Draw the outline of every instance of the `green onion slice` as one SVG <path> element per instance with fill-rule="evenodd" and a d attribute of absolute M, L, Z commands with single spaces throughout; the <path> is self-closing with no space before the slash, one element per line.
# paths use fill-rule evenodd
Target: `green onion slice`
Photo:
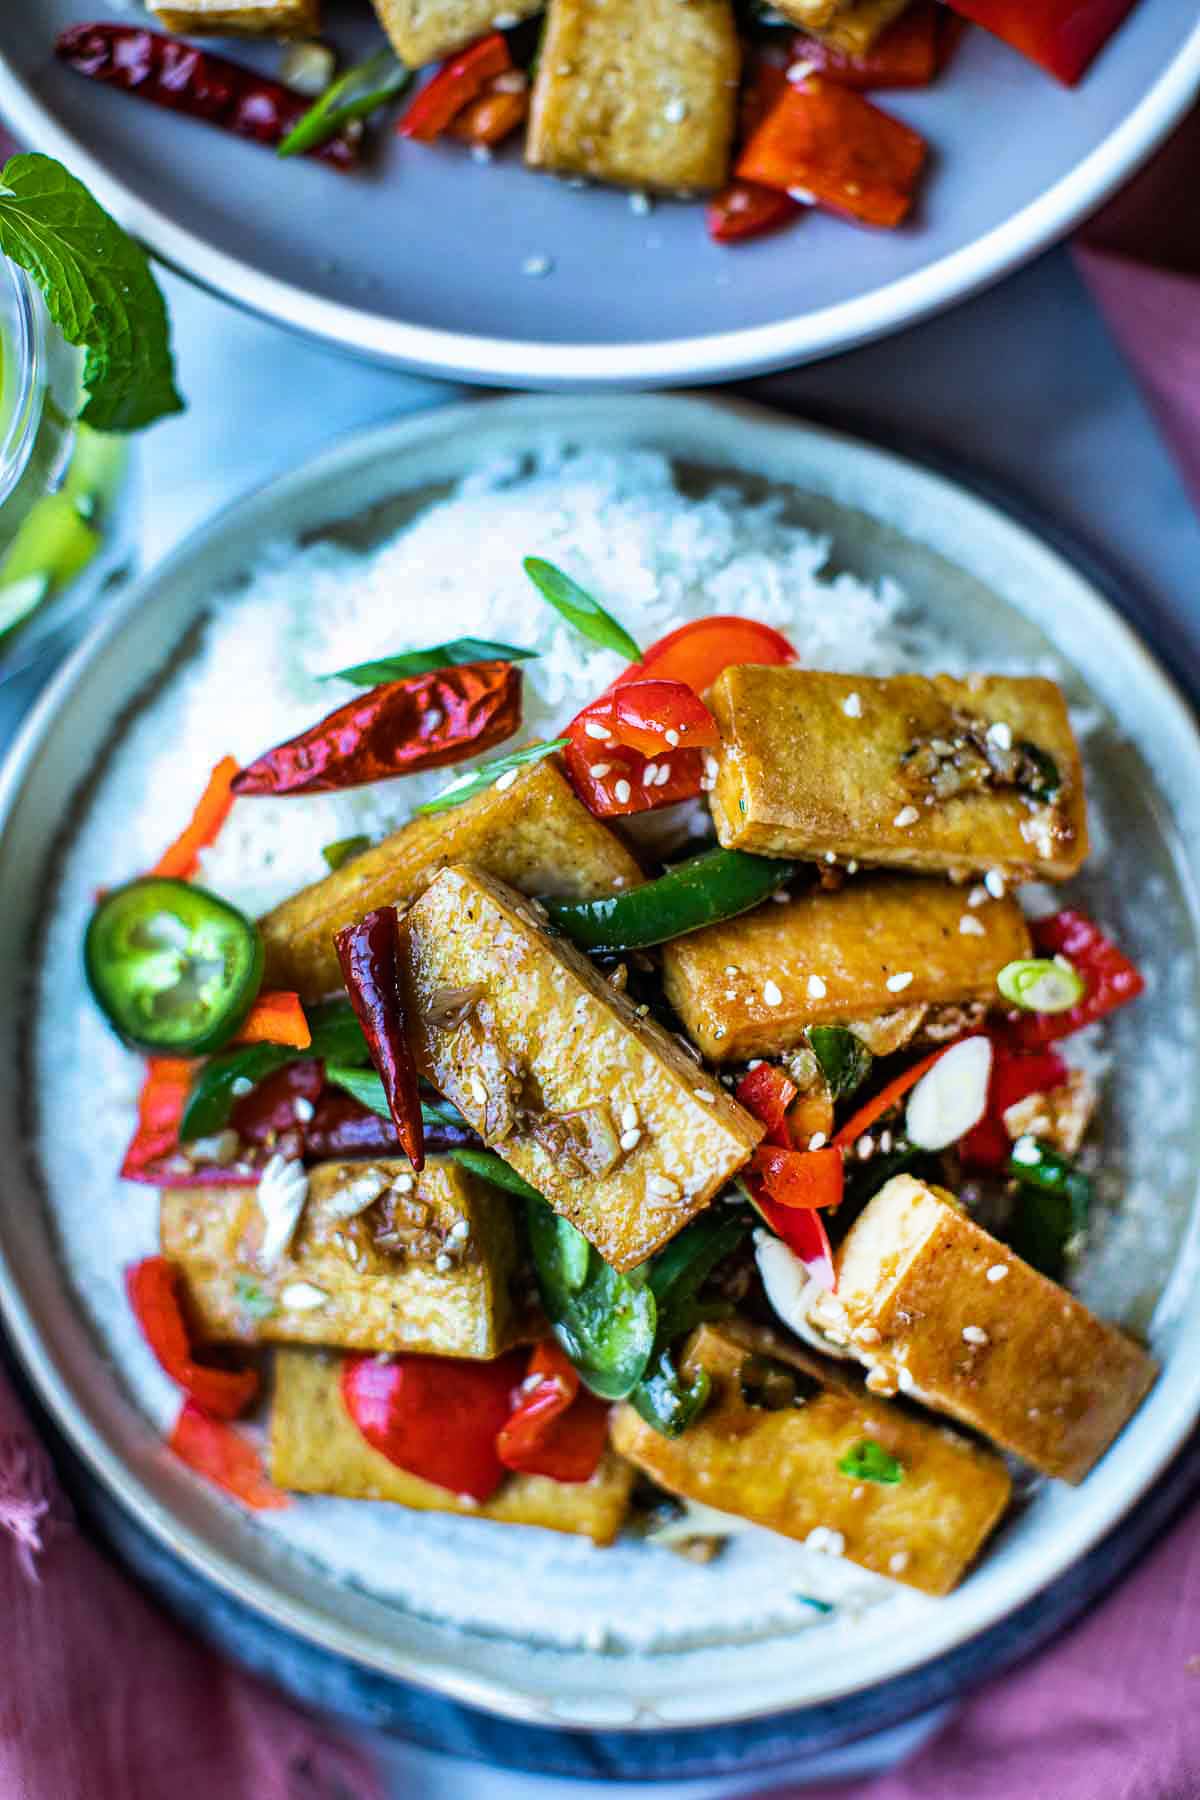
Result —
<path fill-rule="evenodd" d="M 523 563 L 524 569 L 547 601 L 586 638 L 602 647 L 615 651 L 631 661 L 642 662 L 643 655 L 635 641 L 619 622 L 584 589 L 555 565 L 537 557 L 526 557 Z"/>
<path fill-rule="evenodd" d="M 425 649 L 407 652 L 346 667 L 322 678 L 326 680 L 340 679 L 364 687 L 370 687 L 449 667 L 489 661 L 515 662 L 536 659 L 538 652 L 494 641 L 465 637 Z"/>
<path fill-rule="evenodd" d="M 383 104 L 403 91 L 412 80 L 412 72 L 398 59 L 390 48 L 384 48 L 371 57 L 345 71 L 298 121 L 278 147 L 277 155 L 288 157 L 312 150 L 336 135 L 352 122 L 365 118 Z"/>
<path fill-rule="evenodd" d="M 566 747 L 569 740 L 565 737 L 527 747 L 481 765 L 461 776 L 440 794 L 415 809 L 418 814 L 430 814 L 449 810 L 488 788 L 499 784 L 511 771 L 513 775 L 522 767 L 538 762 Z"/>
<path fill-rule="evenodd" d="M 865 1439 L 853 1445 L 837 1465 L 840 1472 L 855 1481 L 866 1481 L 889 1486 L 899 1484 L 903 1478 L 903 1465 L 875 1440 Z"/>
<path fill-rule="evenodd" d="M 1002 996 L 1020 1009 L 1036 1013 L 1055 1014 L 1068 1011 L 1082 1000 L 1086 990 L 1084 980 L 1066 959 L 1057 957 L 1052 959 L 1033 959 L 1011 962 L 1002 969 L 997 978 L 997 986 Z"/>

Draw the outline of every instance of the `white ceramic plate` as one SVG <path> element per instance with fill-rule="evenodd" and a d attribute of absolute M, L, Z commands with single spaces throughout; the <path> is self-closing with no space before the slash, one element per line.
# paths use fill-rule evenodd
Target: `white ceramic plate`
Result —
<path fill-rule="evenodd" d="M 8 1069 L 24 1065 L 30 952 L 45 916 L 55 844 L 119 720 L 173 653 L 215 586 L 236 577 L 269 536 L 318 532 L 380 503 L 452 480 L 484 458 L 517 451 L 545 431 L 616 448 L 645 444 L 674 458 L 690 481 L 726 477 L 785 488 L 797 520 L 830 535 L 832 562 L 868 579 L 893 574 L 981 667 L 994 658 L 1057 658 L 1073 699 L 1100 715 L 1088 741 L 1092 794 L 1111 838 L 1104 864 L 1082 890 L 1146 967 L 1151 992 L 1114 1027 L 1121 1056 L 1136 1057 L 1150 1041 L 1174 1046 L 1180 1090 L 1194 1092 L 1200 826 L 1200 746 L 1190 714 L 1170 684 L 1099 593 L 1023 528 L 935 475 L 846 438 L 746 409 L 680 397 L 509 400 L 440 411 L 359 435 L 219 517 L 127 595 L 59 675 L 13 747 L 0 786 L 0 1045 Z M 206 1580 L 294 1636 L 346 1660 L 524 1720 L 643 1729 L 722 1723 L 825 1702 L 875 1686 L 962 1646 L 1056 1579 L 1126 1514 L 1164 1469 L 1200 1412 L 1200 1320 L 1194 1211 L 1200 1155 L 1191 1117 L 1150 1137 L 1114 1082 L 1105 1143 L 1135 1160 L 1153 1198 L 1153 1219 L 1120 1218 L 1098 1253 L 1123 1316 L 1153 1319 L 1163 1378 L 1116 1445 L 1080 1490 L 1049 1483 L 951 1598 L 905 1607 L 902 1631 L 846 1620 L 757 1642 L 722 1641 L 719 1616 L 710 1647 L 650 1656 L 539 1649 L 509 1637 L 454 1631 L 335 1582 L 313 1565 L 282 1554 L 267 1535 L 172 1461 L 98 1353 L 57 1261 L 41 1177 L 22 1147 L 28 1108 L 19 1081 L 0 1086 L 0 1311 L 38 1392 L 75 1449 L 146 1534 Z M 655 1552 L 642 1552 L 627 1603 L 653 1607 Z"/>
<path fill-rule="evenodd" d="M 264 151 L 77 78 L 53 63 L 50 45 L 64 25 L 136 10 L 89 0 L 46 0 L 0 8 L 0 113 L 30 145 L 62 157 L 169 264 L 245 307 L 360 354 L 448 376 L 527 387 L 664 384 L 727 379 L 812 359 L 897 329 L 981 288 L 1061 236 L 1128 175 L 1180 118 L 1200 86 L 1200 24 L 1187 0 L 1143 0 L 1076 90 L 1069 90 L 979 29 L 969 32 L 946 79 L 928 92 L 886 95 L 882 103 L 926 133 L 934 159 L 917 218 L 900 232 L 864 231 L 825 214 L 806 218 L 796 228 L 733 250 L 709 243 L 700 207 L 663 204 L 642 218 L 617 191 L 579 191 L 526 173 L 514 151 L 481 168 L 457 147 L 429 149 L 387 140 L 375 167 L 353 180 L 302 161 L 284 165 Z M 362 0 L 329 3 L 329 29 L 351 55 L 379 40 Z M 531 256 L 551 265 L 544 279 L 521 272 Z M 235 50 L 272 67 L 272 51 Z"/>

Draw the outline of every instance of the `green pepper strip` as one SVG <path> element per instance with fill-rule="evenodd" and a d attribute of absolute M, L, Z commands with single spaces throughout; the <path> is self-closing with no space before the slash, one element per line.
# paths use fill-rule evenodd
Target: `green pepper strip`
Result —
<path fill-rule="evenodd" d="M 346 1066 L 368 1064 L 369 1054 L 363 1033 L 348 1001 L 335 1000 L 307 1009 L 313 1042 L 304 1049 L 266 1044 L 243 1046 L 210 1058 L 197 1072 L 179 1129 L 183 1142 L 217 1133 L 225 1127 L 239 1094 L 234 1091 L 245 1080 L 256 1086 L 274 1072 L 292 1062 L 314 1060 Z"/>
<path fill-rule="evenodd" d="M 834 1101 L 846 1098 L 860 1087 L 870 1073 L 873 1062 L 872 1053 L 853 1032 L 841 1026 L 809 1026 L 806 1033 L 808 1042 Z"/>
<path fill-rule="evenodd" d="M 658 1322 L 654 1348 L 645 1374 L 629 1398 L 644 1421 L 669 1438 L 681 1435 L 701 1413 L 708 1400 L 711 1386 L 707 1373 L 700 1369 L 689 1386 L 684 1384 L 670 1347 L 702 1320 L 720 1316 L 729 1309 L 718 1303 L 703 1305 L 698 1293 L 715 1268 L 736 1248 L 750 1226 L 746 1213 L 723 1207 L 710 1209 L 687 1226 L 653 1261 L 647 1281 L 657 1304 Z"/>
<path fill-rule="evenodd" d="M 613 1270 L 567 1221 L 559 1217 L 539 1194 L 526 1199 L 526 1217 L 531 1254 L 543 1306 L 557 1339 L 590 1391 L 607 1400 L 619 1400 L 631 1393 L 644 1374 L 654 1346 L 657 1323 L 656 1301 L 641 1269 L 625 1275 Z"/>
<path fill-rule="evenodd" d="M 350 68 L 334 81 L 301 118 L 279 145 L 276 154 L 285 157 L 308 152 L 342 131 L 348 124 L 367 117 L 380 106 L 403 91 L 412 80 L 412 71 L 399 62 L 390 48 L 385 48 L 363 62 Z"/>
<path fill-rule="evenodd" d="M 662 877 L 624 893 L 585 902 L 542 901 L 553 924 L 581 948 L 594 953 L 612 953 L 659 944 L 753 909 L 793 878 L 797 864 L 716 847 L 675 866 Z"/>
<path fill-rule="evenodd" d="M 1071 1160 L 1040 1140 L 1020 1139 L 1006 1170 L 1018 1183 L 1018 1207 L 1008 1235 L 1011 1244 L 1021 1258 L 1052 1279 L 1061 1280 L 1066 1268 L 1066 1246 L 1071 1238 L 1087 1226 L 1094 1201 L 1094 1184 Z"/>

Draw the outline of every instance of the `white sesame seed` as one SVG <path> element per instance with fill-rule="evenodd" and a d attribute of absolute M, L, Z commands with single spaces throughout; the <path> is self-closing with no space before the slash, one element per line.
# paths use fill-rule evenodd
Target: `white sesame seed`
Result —
<path fill-rule="evenodd" d="M 967 897 L 967 905 L 972 908 L 976 908 L 986 905 L 989 897 L 988 890 L 980 884 L 973 887 Z"/>
<path fill-rule="evenodd" d="M 659 1197 L 668 1198 L 676 1198 L 680 1191 L 677 1183 L 666 1177 L 659 1175 L 651 1175 L 648 1180 L 647 1185 L 649 1192 Z"/>
<path fill-rule="evenodd" d="M 852 1335 L 855 1341 L 867 1345 L 875 1345 L 881 1341 L 881 1335 L 877 1328 L 869 1324 L 864 1324 L 854 1329 Z"/>
<path fill-rule="evenodd" d="M 852 718 L 858 718 L 862 716 L 862 703 L 860 694 L 856 691 L 849 694 L 843 702 L 842 709 L 845 715 Z"/>
<path fill-rule="evenodd" d="M 1011 1152 L 1012 1160 L 1024 1165 L 1035 1165 L 1041 1160 L 1041 1152 L 1036 1139 L 1031 1136 L 1026 1135 L 1017 1140 Z"/>
<path fill-rule="evenodd" d="M 887 979 L 885 985 L 890 992 L 897 993 L 906 989 L 911 983 L 914 978 L 912 972 L 898 972 Z"/>
<path fill-rule="evenodd" d="M 311 1121 L 315 1113 L 313 1102 L 303 1095 L 293 1098 L 293 1112 L 296 1119 L 301 1122 L 306 1123 Z"/>
<path fill-rule="evenodd" d="M 665 761 L 659 766 L 657 777 L 657 786 L 663 786 L 669 781 L 671 774 L 671 765 Z"/>
<path fill-rule="evenodd" d="M 663 117 L 669 124 L 680 124 L 686 119 L 688 112 L 687 103 L 681 98 L 673 96 L 665 105 L 663 109 Z"/>
<path fill-rule="evenodd" d="M 493 27 L 498 31 L 514 29 L 520 22 L 520 18 L 517 13 L 509 11 L 503 11 L 493 16 L 492 23 Z"/>
<path fill-rule="evenodd" d="M 986 1279 L 991 1283 L 995 1284 L 1005 1279 L 1009 1273 L 1008 1265 L 999 1262 L 991 1265 L 986 1272 Z"/>
<path fill-rule="evenodd" d="M 453 1266 L 453 1258 L 443 1250 L 436 1256 L 434 1264 L 436 1272 L 444 1274 L 449 1272 Z"/>
<path fill-rule="evenodd" d="M 1004 899 L 1006 891 L 1006 884 L 1003 872 L 998 869 L 990 869 L 984 877 L 984 884 L 989 894 L 996 899 Z"/>
<path fill-rule="evenodd" d="M 667 743 L 673 748 L 678 746 L 680 742 L 680 736 L 678 731 L 673 728 L 668 728 L 664 733 Z"/>
<path fill-rule="evenodd" d="M 835 865 L 837 860 L 836 853 L 830 849 L 824 855 L 824 862 L 828 865 Z"/>
<path fill-rule="evenodd" d="M 890 1557 L 888 1566 L 891 1573 L 900 1574 L 907 1568 L 910 1560 L 909 1553 L 905 1551 L 897 1551 Z"/>
<path fill-rule="evenodd" d="M 636 1128 L 639 1124 L 639 1115 L 637 1107 L 631 1102 L 626 1102 L 622 1107 L 620 1117 L 622 1129 L 627 1131 Z"/>
<path fill-rule="evenodd" d="M 479 1106 L 486 1107 L 488 1100 L 488 1093 L 487 1088 L 478 1074 L 472 1074 L 470 1078 L 470 1088 L 472 1096 Z"/>
<path fill-rule="evenodd" d="M 589 773 L 591 777 L 598 780 L 602 779 L 610 773 L 612 765 L 608 763 L 600 762 L 589 767 Z"/>
<path fill-rule="evenodd" d="M 814 1151 L 824 1147 L 827 1141 L 827 1134 L 822 1131 L 817 1131 L 810 1136 L 808 1143 L 808 1150 Z"/>
<path fill-rule="evenodd" d="M 857 859 L 851 859 L 846 865 L 846 873 L 852 875 L 857 873 L 859 868 L 859 863 Z"/>
<path fill-rule="evenodd" d="M 736 975 L 739 971 L 738 965 L 725 965 L 724 972 L 727 975 Z"/>
<path fill-rule="evenodd" d="M 642 775 L 642 782 L 644 786 L 651 786 L 655 785 L 658 773 L 658 766 L 655 762 L 650 762 L 645 765 Z"/>
<path fill-rule="evenodd" d="M 717 1096 L 713 1091 L 702 1088 L 698 1088 L 693 1090 L 694 1097 L 700 1101 L 711 1104 L 715 1104 Z"/>
<path fill-rule="evenodd" d="M 727 989 L 724 993 L 724 997 L 726 1000 L 731 1002 L 737 1000 L 737 991 L 734 989 Z"/>
<path fill-rule="evenodd" d="M 624 1151 L 629 1152 L 636 1148 L 642 1133 L 636 1128 L 631 1128 L 624 1131 L 619 1139 L 619 1147 Z"/>
<path fill-rule="evenodd" d="M 228 1127 L 212 1135 L 193 1139 L 189 1146 L 192 1160 L 197 1163 L 210 1163 L 222 1167 L 228 1166 L 237 1157 L 240 1147 L 240 1140 L 236 1132 Z"/>
<path fill-rule="evenodd" d="M 770 1007 L 777 1007 L 782 1004 L 783 996 L 781 990 L 773 980 L 769 980 L 763 984 L 762 997 L 765 1004 Z"/>
<path fill-rule="evenodd" d="M 880 1133 L 878 1142 L 881 1153 L 888 1154 L 892 1151 L 894 1142 L 892 1132 L 886 1129 Z"/>
<path fill-rule="evenodd" d="M 789 892 L 785 889 L 778 889 L 770 897 L 773 902 L 780 905 L 788 904 L 791 897 Z"/>
<path fill-rule="evenodd" d="M 914 1390 L 916 1384 L 911 1372 L 902 1365 L 897 1368 L 896 1377 L 897 1384 L 901 1392 L 910 1393 Z"/>
<path fill-rule="evenodd" d="M 962 1328 L 962 1337 L 965 1343 L 975 1346 L 983 1346 L 989 1342 L 988 1334 L 981 1327 L 974 1325 L 968 1325 Z"/>
<path fill-rule="evenodd" d="M 594 720 L 587 720 L 583 723 L 586 735 L 597 740 L 607 740 L 609 733 L 607 727 Z"/>
<path fill-rule="evenodd" d="M 244 1097 L 253 1091 L 254 1083 L 248 1077 L 240 1076 L 234 1079 L 230 1086 L 230 1092 L 236 1098 Z"/>
<path fill-rule="evenodd" d="M 997 721 L 990 725 L 986 734 L 987 741 L 1004 752 L 1012 749 L 1013 737 L 1011 728 L 1006 722 Z"/>
<path fill-rule="evenodd" d="M 810 999 L 820 999 L 825 997 L 827 993 L 827 987 L 823 978 L 815 974 L 811 974 L 807 981 L 807 994 Z"/>
<path fill-rule="evenodd" d="M 494 159 L 494 153 L 492 147 L 486 144 L 478 143 L 469 146 L 469 153 L 472 159 L 481 164 L 490 164 Z"/>
<path fill-rule="evenodd" d="M 522 273 L 529 277 L 538 278 L 546 276 L 551 270 L 553 266 L 552 258 L 544 254 L 535 254 L 526 258 L 522 265 Z"/>
<path fill-rule="evenodd" d="M 510 768 L 501 774 L 494 783 L 496 791 L 505 791 L 513 786 L 520 771 L 516 768 Z"/>
<path fill-rule="evenodd" d="M 960 918 L 958 929 L 961 935 L 986 937 L 986 929 L 980 920 L 970 913 L 964 913 Z"/>
<path fill-rule="evenodd" d="M 845 1538 L 841 1532 L 824 1526 L 817 1526 L 810 1531 L 804 1541 L 807 1547 L 817 1552 L 835 1557 L 842 1556 L 845 1548 Z"/>
<path fill-rule="evenodd" d="M 620 778 L 614 786 L 614 796 L 618 804 L 624 805 L 628 803 L 631 797 L 632 790 L 629 781 Z"/>
<path fill-rule="evenodd" d="M 397 1192 L 408 1193 L 412 1191 L 415 1185 L 414 1177 L 409 1174 L 401 1174 L 394 1179 L 392 1185 Z"/>
<path fill-rule="evenodd" d="M 281 1290 L 279 1296 L 280 1303 L 285 1310 L 298 1311 L 314 1310 L 324 1305 L 328 1297 L 326 1291 L 309 1282 L 302 1280 L 286 1284 Z"/>
<path fill-rule="evenodd" d="M 857 1156 L 863 1160 L 867 1160 L 873 1155 L 875 1148 L 875 1140 L 871 1135 L 865 1134 L 858 1139 L 855 1147 Z"/>
<path fill-rule="evenodd" d="M 918 809 L 910 804 L 903 807 L 895 816 L 893 822 L 894 826 L 898 828 L 905 828 L 917 822 L 920 815 Z"/>
<path fill-rule="evenodd" d="M 471 1226 L 469 1220 L 461 1217 L 451 1226 L 447 1235 L 450 1241 L 463 1242 L 471 1236 Z"/>

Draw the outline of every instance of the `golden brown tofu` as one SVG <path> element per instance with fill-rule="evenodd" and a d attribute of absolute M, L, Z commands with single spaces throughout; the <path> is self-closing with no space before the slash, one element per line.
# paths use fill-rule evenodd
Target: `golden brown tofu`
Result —
<path fill-rule="evenodd" d="M 532 904 L 477 870 L 459 867 L 441 873 L 407 914 L 400 928 L 400 964 L 419 1071 L 458 1108 L 477 1133 L 584 1234 L 610 1264 L 623 1271 L 643 1263 L 711 1200 L 748 1159 L 763 1131 L 669 1034 L 645 1018 L 565 940 L 547 934 Z"/>
<path fill-rule="evenodd" d="M 495 23 L 501 16 L 514 23 L 542 11 L 545 0 L 505 0 L 502 6 L 495 0 L 373 0 L 374 8 L 400 59 L 413 68 L 444 58 L 495 29 Z"/>
<path fill-rule="evenodd" d="M 678 939 L 663 948 L 665 993 L 696 1045 L 713 1061 L 779 1054 L 800 1042 L 808 1025 L 858 1022 L 895 1011 L 899 994 L 911 1004 L 960 1003 L 993 998 L 997 974 L 1009 962 L 1030 956 L 1030 936 L 1019 907 L 1006 898 L 968 907 L 966 893 L 943 880 L 884 875 L 852 878 L 838 891 L 815 889 L 780 905 L 769 903 L 750 914 Z"/>
<path fill-rule="evenodd" d="M 613 1542 L 626 1517 L 634 1475 L 632 1467 L 610 1452 L 589 1482 L 563 1483 L 541 1476 L 515 1474 L 482 1506 L 398 1468 L 362 1437 L 342 1404 L 340 1389 L 341 1356 L 310 1350 L 284 1350 L 276 1354 L 269 1448 L 271 1478 L 283 1488 L 350 1499 L 388 1501 L 417 1510 L 460 1514 L 512 1524 L 532 1525 L 591 1538 L 599 1546 Z"/>
<path fill-rule="evenodd" d="M 1089 849 L 1082 767 L 1062 692 L 1043 678 L 993 676 L 876 678 L 780 667 L 734 666 L 721 674 L 708 697 L 724 738 L 710 803 L 721 844 L 770 856 L 862 863 L 957 875 L 993 868 L 1010 879 L 1067 879 L 1078 871 Z"/>
<path fill-rule="evenodd" d="M 850 0 L 850 4 L 843 3 L 832 11 L 819 0 L 816 7 L 808 0 L 777 0 L 776 10 L 841 54 L 860 56 L 870 50 L 883 31 L 909 7 L 913 0 Z M 823 11 L 828 15 L 823 19 L 812 20 L 813 11 Z"/>
<path fill-rule="evenodd" d="M 470 861 L 525 893 L 568 899 L 592 899 L 642 881 L 641 868 L 620 840 L 586 810 L 556 766 L 548 761 L 526 767 L 505 791 L 492 786 L 455 809 L 415 818 L 389 837 L 278 906 L 261 921 L 266 954 L 265 985 L 297 992 L 311 1002 L 342 988 L 342 981 L 333 935 L 378 906 L 410 904 L 442 867 Z"/>
<path fill-rule="evenodd" d="M 806 30 L 813 32 L 828 25 L 840 12 L 845 10 L 851 0 L 782 0 L 773 8 L 784 17 Z"/>
<path fill-rule="evenodd" d="M 1012 1484 L 1000 1459 L 935 1425 L 860 1392 L 825 1386 L 815 1373 L 803 1378 L 792 1368 L 799 1403 L 773 1409 L 753 1403 L 761 1360 L 735 1332 L 706 1324 L 689 1339 L 681 1362 L 686 1377 L 706 1371 L 713 1393 L 700 1419 L 678 1438 L 668 1439 L 645 1424 L 633 1407 L 624 1403 L 613 1416 L 612 1442 L 619 1453 L 672 1492 L 802 1541 L 841 1553 L 853 1563 L 932 1594 L 945 1594 L 957 1583 L 1006 1509 Z M 899 1480 L 883 1484 L 846 1473 L 838 1466 L 865 1442 L 874 1443 L 899 1464 Z"/>
<path fill-rule="evenodd" d="M 309 38 L 317 35 L 321 27 L 320 0 L 174 0 L 173 4 L 159 0 L 149 0 L 150 9 L 167 31 L 193 35 L 263 35 L 278 38 Z"/>
<path fill-rule="evenodd" d="M 838 1251 L 838 1295 L 822 1297 L 812 1311 L 821 1328 L 835 1331 L 877 1375 L 982 1433 L 1044 1473 L 1076 1483 L 1082 1480 L 1139 1405 L 1155 1379 L 1157 1366 L 1144 1350 L 973 1222 L 948 1192 L 903 1175 L 894 1177 L 861 1213 Z"/>
<path fill-rule="evenodd" d="M 740 45 L 729 0 L 551 0 L 533 91 L 526 155 L 530 165 L 563 174 L 663 192 L 704 191 L 724 185 L 729 171 L 740 70 Z"/>
<path fill-rule="evenodd" d="M 310 1171 L 307 1202 L 288 1251 L 263 1266 L 264 1217 L 254 1189 L 224 1187 L 165 1190 L 160 1201 L 161 1249 L 183 1270 L 188 1303 L 198 1335 L 206 1341 L 309 1343 L 372 1351 L 407 1351 L 481 1359 L 493 1358 L 521 1340 L 526 1319 L 513 1298 L 519 1254 L 509 1201 L 447 1158 L 431 1158 L 418 1178 L 403 1159 L 321 1164 Z"/>

